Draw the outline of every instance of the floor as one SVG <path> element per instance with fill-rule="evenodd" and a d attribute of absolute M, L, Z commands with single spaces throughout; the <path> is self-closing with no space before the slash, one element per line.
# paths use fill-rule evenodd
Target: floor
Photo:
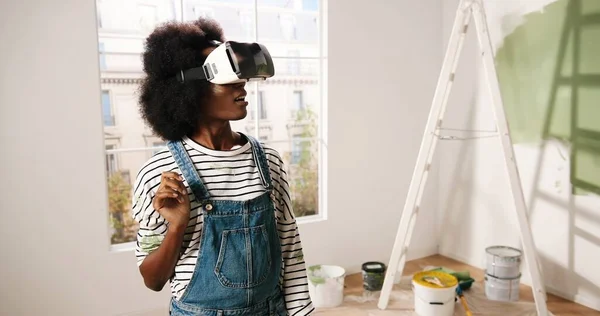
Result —
<path fill-rule="evenodd" d="M 407 262 L 404 271 L 403 275 L 409 275 L 422 270 L 425 266 L 443 266 L 456 271 L 462 271 L 469 270 L 473 278 L 478 282 L 482 282 L 484 275 L 483 271 L 472 266 L 438 255 L 428 257 Z M 596 311 L 591 309 L 564 299 L 548 294 L 547 307 L 555 316 L 600 316 L 600 311 Z M 346 287 L 345 291 L 345 295 L 361 295 L 363 292 L 361 274 L 354 274 L 346 277 L 345 283 Z M 525 285 L 521 285 L 520 294 L 521 300 L 533 302 L 533 298 L 531 288 Z M 344 307 L 344 314 L 347 314 L 348 307 Z M 328 315 L 331 313 L 317 313 L 320 315 Z M 330 312 L 335 312 L 333 308 Z"/>

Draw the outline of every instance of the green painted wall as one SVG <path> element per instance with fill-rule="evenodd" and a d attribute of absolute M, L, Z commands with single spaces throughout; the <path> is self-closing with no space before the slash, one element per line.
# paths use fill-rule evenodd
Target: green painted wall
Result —
<path fill-rule="evenodd" d="M 496 53 L 496 61 L 501 89 L 514 143 L 538 142 L 542 139 L 559 138 L 569 142 L 574 148 L 571 154 L 571 181 L 575 186 L 588 192 L 600 193 L 600 0 L 559 0 L 547 6 L 543 12 L 532 13 L 525 16 L 525 22 L 504 39 L 503 43 Z M 577 73 L 584 76 L 572 76 L 574 64 L 579 66 Z M 579 38 L 579 45 L 574 45 L 576 34 Z M 579 91 L 574 96 L 572 91 Z"/>

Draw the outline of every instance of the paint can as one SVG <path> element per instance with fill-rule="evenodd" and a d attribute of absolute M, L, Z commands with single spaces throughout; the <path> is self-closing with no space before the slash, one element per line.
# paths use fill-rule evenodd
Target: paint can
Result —
<path fill-rule="evenodd" d="M 414 295 L 415 313 L 420 316 L 452 316 L 454 313 L 456 293 L 456 289 L 458 285 L 458 280 L 453 275 L 439 271 L 424 271 L 414 274 L 412 284 Z M 426 280 L 437 280 L 437 284 Z"/>
<path fill-rule="evenodd" d="M 368 291 L 380 291 L 383 285 L 384 279 L 385 277 L 386 265 L 380 262 L 367 262 L 362 265 L 363 288 Z"/>
<path fill-rule="evenodd" d="M 486 272 L 485 279 L 485 293 L 487 298 L 491 300 L 498 301 L 519 301 L 519 289 L 520 279 L 521 275 L 515 278 L 500 278 L 490 275 Z"/>
<path fill-rule="evenodd" d="M 520 268 L 522 253 L 522 251 L 518 249 L 506 246 L 492 246 L 487 248 L 486 249 L 486 270 L 488 274 L 497 278 L 508 279 L 516 278 L 520 276 Z"/>
<path fill-rule="evenodd" d="M 314 307 L 320 308 L 321 307 L 325 308 L 336 307 L 342 304 L 344 295 L 344 284 L 346 272 L 344 268 L 332 265 L 314 265 L 309 267 L 308 266 L 307 274 L 308 276 L 309 294 L 312 300 Z"/>

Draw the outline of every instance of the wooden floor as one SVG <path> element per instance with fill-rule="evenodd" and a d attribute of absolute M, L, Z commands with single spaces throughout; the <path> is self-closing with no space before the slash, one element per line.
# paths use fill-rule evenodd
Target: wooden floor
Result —
<path fill-rule="evenodd" d="M 482 281 L 484 276 L 484 272 L 477 268 L 471 266 L 439 255 L 432 256 L 407 262 L 404 271 L 403 275 L 410 275 L 422 270 L 425 266 L 443 266 L 456 271 L 470 271 L 472 277 L 478 282 Z M 563 299 L 550 294 L 549 293 L 547 302 L 548 308 L 555 316 L 600 316 L 600 312 Z M 345 295 L 359 295 L 363 292 L 362 283 L 362 278 L 360 274 L 354 274 L 348 276 L 345 281 L 346 286 Z M 525 285 L 521 285 L 520 296 L 522 301 L 529 301 L 533 302 L 533 295 L 530 287 Z"/>

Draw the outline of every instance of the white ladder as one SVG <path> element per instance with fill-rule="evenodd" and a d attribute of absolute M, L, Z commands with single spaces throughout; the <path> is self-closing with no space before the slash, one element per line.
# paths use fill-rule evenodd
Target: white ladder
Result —
<path fill-rule="evenodd" d="M 426 183 L 437 141 L 436 133 L 441 127 L 450 91 L 455 78 L 456 69 L 471 18 L 474 19 L 480 51 L 491 95 L 497 129 L 502 145 L 504 155 L 521 236 L 524 256 L 532 282 L 533 294 L 538 315 L 543 316 L 549 315 L 546 303 L 546 293 L 542 282 L 533 238 L 528 219 L 527 210 L 517 165 L 515 159 L 510 133 L 505 114 L 493 57 L 493 48 L 489 33 L 482 0 L 461 0 L 458 7 L 450 39 L 435 92 L 424 134 L 395 240 L 378 304 L 379 309 L 386 309 L 388 304 L 396 274 L 402 275 L 406 260 L 406 256 L 419 210 L 424 187 Z"/>

